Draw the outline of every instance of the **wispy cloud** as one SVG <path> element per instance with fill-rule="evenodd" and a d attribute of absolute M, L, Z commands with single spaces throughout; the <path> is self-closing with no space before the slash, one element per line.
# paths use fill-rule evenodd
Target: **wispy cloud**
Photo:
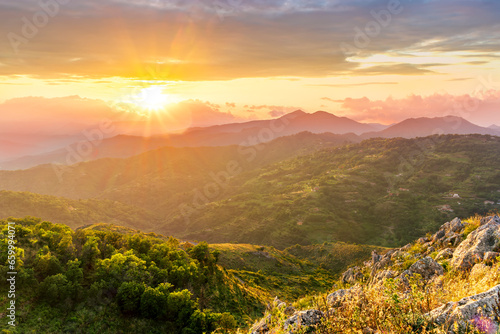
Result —
<path fill-rule="evenodd" d="M 481 125 L 489 125 L 493 123 L 500 124 L 500 115 L 496 111 L 500 110 L 500 91 L 488 91 L 478 96 L 467 94 L 462 95 L 440 94 L 437 93 L 429 96 L 413 95 L 399 99 L 390 97 L 384 100 L 372 100 L 366 97 L 360 98 L 346 98 L 342 100 L 325 99 L 333 102 L 340 103 L 343 110 L 350 117 L 357 120 L 374 122 L 391 123 L 398 122 L 408 118 L 425 117 L 432 117 L 452 115 L 459 116 Z"/>
<path fill-rule="evenodd" d="M 356 27 L 362 27 L 372 19 L 369 12 L 385 9 L 387 1 L 353 1 L 341 0 L 281 1 L 244 0 L 232 10 L 225 8 L 229 14 L 221 19 L 217 14 L 216 2 L 193 0 L 126 0 L 91 0 L 87 1 L 72 1 L 61 7 L 59 13 L 33 38 L 19 46 L 19 54 L 15 54 L 7 38 L 0 39 L 0 75 L 27 75 L 48 78 L 67 76 L 78 76 L 95 78 L 112 77 L 135 77 L 143 75 L 146 67 L 152 64 L 159 64 L 170 80 L 221 80 L 248 77 L 292 76 L 303 77 L 322 77 L 342 74 L 377 75 L 391 74 L 422 75 L 433 72 L 423 65 L 398 63 L 361 67 L 359 63 L 349 61 L 339 48 L 339 43 L 352 40 Z M 500 1 L 451 0 L 433 1 L 401 1 L 404 9 L 381 34 L 362 50 L 360 56 L 387 53 L 396 50 L 408 52 L 458 52 L 477 54 L 485 63 L 498 56 L 500 45 Z M 0 0 L 0 31 L 22 34 L 23 16 L 30 20 L 40 8 L 38 2 L 27 0 Z M 475 65 L 480 65 L 477 60 L 469 60 Z"/>

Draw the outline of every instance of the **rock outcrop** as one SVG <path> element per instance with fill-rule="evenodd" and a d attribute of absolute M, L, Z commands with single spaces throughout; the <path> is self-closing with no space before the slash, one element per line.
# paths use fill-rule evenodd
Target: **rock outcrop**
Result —
<path fill-rule="evenodd" d="M 363 279 L 363 274 L 360 267 L 357 266 L 355 267 L 350 268 L 341 275 L 341 281 L 344 283 L 350 284 L 354 284 L 359 281 Z"/>
<path fill-rule="evenodd" d="M 500 285 L 498 285 L 485 292 L 472 296 L 466 297 L 456 302 L 450 302 L 440 307 L 433 310 L 425 315 L 433 322 L 439 324 L 451 324 L 457 321 L 462 327 L 467 326 L 467 322 L 479 315 L 493 318 L 495 315 L 495 311 L 499 306 L 499 301 Z"/>
<path fill-rule="evenodd" d="M 359 296 L 362 291 L 362 288 L 358 285 L 356 285 L 348 289 L 340 289 L 332 293 L 327 296 L 327 302 L 331 307 L 335 307 L 340 305 L 340 304 L 357 296 Z"/>
<path fill-rule="evenodd" d="M 309 310 L 301 311 L 295 313 L 294 315 L 286 320 L 284 324 L 284 328 L 286 332 L 291 334 L 299 332 L 302 333 L 307 332 L 314 329 L 314 326 L 320 323 L 323 317 L 323 313 L 321 311 L 314 309 Z"/>
<path fill-rule="evenodd" d="M 451 248 L 444 248 L 438 252 L 435 258 L 436 261 L 438 261 L 452 258 L 453 256 L 454 250 Z"/>
<path fill-rule="evenodd" d="M 403 272 L 400 276 L 402 282 L 406 285 L 410 284 L 409 283 L 408 279 L 416 274 L 420 275 L 420 278 L 427 282 L 436 276 L 440 276 L 444 274 L 444 270 L 442 266 L 430 257 L 426 257 L 412 264 L 409 269 Z"/>
<path fill-rule="evenodd" d="M 461 242 L 455 250 L 451 262 L 452 267 L 459 270 L 470 270 L 474 264 L 483 260 L 485 253 L 489 252 L 496 251 L 500 245 L 500 222 L 494 217 L 490 218 L 489 222 L 485 223 L 477 229 L 469 234 L 465 240 Z"/>

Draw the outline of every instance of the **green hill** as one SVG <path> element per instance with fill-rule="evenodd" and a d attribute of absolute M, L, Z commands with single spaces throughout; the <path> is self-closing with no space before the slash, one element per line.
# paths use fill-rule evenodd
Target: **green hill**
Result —
<path fill-rule="evenodd" d="M 147 231 L 152 230 L 159 219 L 152 214 L 143 209 L 121 203 L 116 201 L 88 199 L 80 200 L 73 200 L 65 198 L 46 195 L 42 195 L 26 192 L 0 191 L 0 218 L 16 217 L 20 217 L 28 215 L 36 217 L 56 223 L 65 224 L 72 228 L 103 222 Z"/>
<path fill-rule="evenodd" d="M 76 199 L 89 199 L 84 206 L 97 207 L 87 220 L 74 213 L 68 214 L 67 205 L 49 205 L 52 215 L 47 217 L 56 221 L 91 223 L 110 222 L 175 236 L 185 240 L 205 240 L 212 243 L 247 243 L 273 246 L 281 250 L 296 244 L 307 245 L 339 241 L 392 247 L 404 244 L 437 228 L 442 221 L 458 215 L 462 217 L 495 209 L 500 198 L 500 175 L 498 168 L 500 157 L 500 138 L 486 135 L 450 135 L 411 139 L 372 139 L 356 144 L 345 144 L 347 138 L 328 134 L 318 135 L 303 133 L 252 147 L 163 148 L 126 159 L 103 159 L 68 167 L 60 181 L 51 165 L 41 166 L 24 171 L 0 172 L 0 188 L 15 191 L 27 191 Z M 46 212 L 35 204 L 38 200 L 29 196 L 25 200 L 26 209 L 17 204 L 5 211 L 21 216 L 37 214 L 46 218 Z M 129 212 L 130 218 L 119 218 L 122 212 Z"/>
<path fill-rule="evenodd" d="M 498 207 L 497 203 L 500 198 L 500 174 L 498 167 L 500 160 L 500 137 L 473 135 L 463 136 L 449 135 L 414 139 L 372 139 L 356 144 L 324 149 L 247 172 L 233 179 L 221 199 L 197 207 L 188 202 L 192 209 L 187 216 L 179 214 L 164 230 L 184 238 L 206 240 L 210 242 L 247 242 L 284 248 L 297 244 L 316 244 L 335 240 L 386 246 L 402 245 L 437 228 L 441 222 L 454 216 L 467 216 L 477 212 L 482 213 Z"/>
<path fill-rule="evenodd" d="M 247 286 L 259 289 L 266 300 L 270 300 L 277 296 L 284 300 L 292 300 L 303 297 L 315 292 L 326 291 L 330 289 L 333 282 L 349 266 L 360 263 L 370 257 L 371 250 L 380 248 L 369 246 L 364 246 L 339 243 L 326 243 L 322 245 L 306 246 L 296 246 L 282 251 L 272 247 L 244 244 L 211 244 L 210 247 L 220 252 L 219 263 Z"/>

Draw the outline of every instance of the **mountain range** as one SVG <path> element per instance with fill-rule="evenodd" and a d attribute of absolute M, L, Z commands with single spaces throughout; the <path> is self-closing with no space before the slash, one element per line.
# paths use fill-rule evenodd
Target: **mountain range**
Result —
<path fill-rule="evenodd" d="M 331 133 L 344 136 L 346 141 L 355 142 L 375 137 L 390 138 L 402 137 L 406 138 L 423 137 L 435 134 L 479 134 L 500 135 L 500 129 L 493 127 L 486 128 L 475 125 L 460 117 L 452 116 L 429 118 L 411 118 L 390 126 L 379 124 L 367 124 L 358 122 L 345 117 L 338 117 L 328 112 L 320 111 L 311 114 L 298 110 L 272 120 L 259 120 L 247 122 L 226 124 L 200 128 L 191 128 L 181 133 L 175 133 L 158 136 L 147 137 L 124 135 L 119 135 L 107 138 L 99 138 L 95 140 L 81 136 L 79 142 L 76 135 L 70 138 L 74 141 L 69 143 L 68 138 L 60 142 L 58 149 L 47 152 L 36 154 L 36 147 L 31 147 L 26 143 L 21 143 L 17 140 L 4 143 L 0 158 L 0 169 L 7 170 L 27 169 L 38 165 L 51 163 L 67 165 L 104 158 L 128 158 L 152 150 L 167 146 L 176 147 L 222 146 L 232 145 L 249 146 L 267 142 L 280 137 L 292 135 L 306 131 L 313 133 Z M 31 151 L 31 155 L 22 155 L 22 152 Z M 7 147 L 11 147 L 10 152 L 6 151 Z"/>

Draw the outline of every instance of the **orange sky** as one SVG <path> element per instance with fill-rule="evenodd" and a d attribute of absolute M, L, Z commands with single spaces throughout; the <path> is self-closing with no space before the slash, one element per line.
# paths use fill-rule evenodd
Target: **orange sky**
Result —
<path fill-rule="evenodd" d="M 185 126 L 273 117 L 299 108 L 311 112 L 321 109 L 361 121 L 393 123 L 408 117 L 458 115 L 481 125 L 500 124 L 500 28 L 500 2 L 464 0 L 376 1 L 316 0 L 306 1 L 222 1 L 223 5 L 216 6 L 209 1 L 117 0 L 74 2 L 47 0 L 43 2 L 0 0 L 0 28 L 5 38 L 0 39 L 0 103 L 17 97 L 22 99 L 0 105 L 3 124 L 16 120 L 12 112 L 34 114 L 39 103 L 45 120 L 61 116 L 61 110 L 53 105 L 70 101 L 71 107 L 65 106 L 68 115 L 81 115 L 78 120 L 93 119 L 95 110 L 106 115 L 106 109 L 144 113 L 142 100 L 156 98 L 144 95 L 152 85 L 164 94 L 165 114 L 159 116 L 169 129 Z M 66 96 L 81 97 L 64 100 L 44 100 Z M 36 102 L 30 96 L 43 97 Z"/>

